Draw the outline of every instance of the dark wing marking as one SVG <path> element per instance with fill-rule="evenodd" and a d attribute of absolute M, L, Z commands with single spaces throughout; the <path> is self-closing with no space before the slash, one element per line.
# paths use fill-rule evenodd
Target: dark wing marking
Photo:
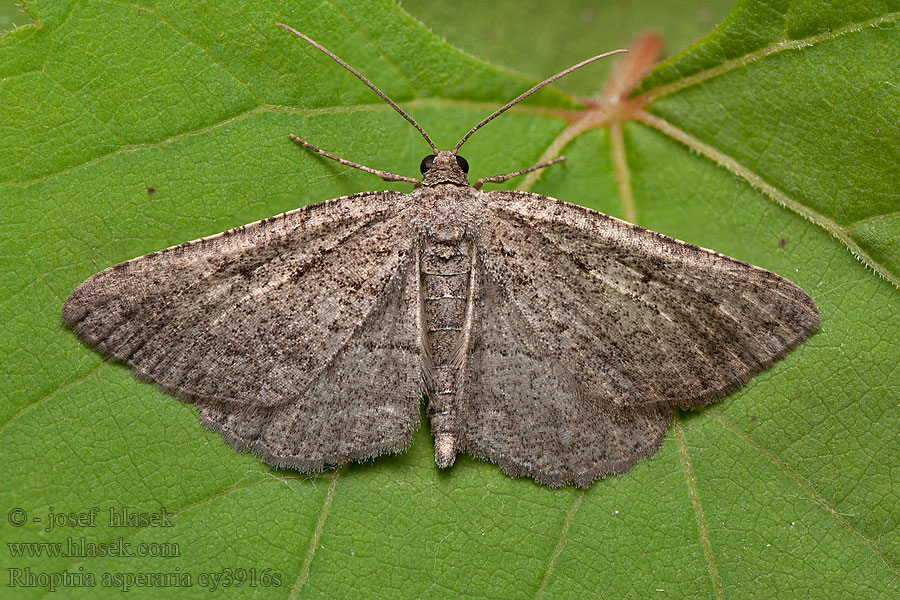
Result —
<path fill-rule="evenodd" d="M 273 463 L 315 469 L 327 463 L 399 449 L 406 443 L 418 417 L 418 338 L 408 293 L 414 241 L 404 212 L 409 198 L 400 192 L 374 192 L 343 197 L 303 208 L 220 234 L 133 259 L 91 277 L 74 291 L 64 305 L 63 320 L 87 343 L 108 357 L 127 363 L 137 376 L 154 381 L 166 391 L 199 404 L 205 420 L 238 446 L 252 446 Z M 311 439 L 338 425 L 351 428 L 314 456 L 281 455 L 276 428 Z M 363 422 L 377 413 L 397 419 L 370 430 L 369 437 L 358 434 Z M 365 372 L 370 368 L 393 368 L 403 372 L 383 374 L 376 384 L 378 372 Z M 314 412 L 322 423 L 300 423 Z M 355 418 L 348 412 L 361 410 Z"/>
<path fill-rule="evenodd" d="M 545 357 L 554 359 L 593 397 L 622 406 L 654 404 L 696 407 L 714 401 L 745 382 L 803 341 L 819 326 L 818 311 L 812 299 L 793 283 L 757 267 L 618 220 L 597 212 L 540 195 L 523 192 L 496 191 L 486 194 L 488 213 L 496 216 L 483 225 L 479 238 L 484 266 L 519 309 L 535 348 L 541 348 Z"/>

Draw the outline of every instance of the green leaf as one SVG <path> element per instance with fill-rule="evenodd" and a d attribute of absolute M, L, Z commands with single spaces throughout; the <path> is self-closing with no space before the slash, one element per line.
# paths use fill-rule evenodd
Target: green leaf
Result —
<path fill-rule="evenodd" d="M 541 0 L 517 0 L 513 2 L 482 2 L 478 0 L 456 0 L 452 2 L 435 2 L 431 0 L 403 0 L 402 7 L 451 44 L 491 62 L 525 74 L 539 81 L 583 59 L 609 49 L 627 47 L 639 31 L 656 30 L 663 36 L 667 49 L 677 50 L 705 34 L 729 12 L 734 0 L 667 0 L 663 9 L 657 0 L 631 0 L 627 2 L 586 2 L 582 0 L 556 0 L 551 3 Z M 595 95 L 614 61 L 601 61 L 584 70 L 577 71 L 554 83 L 555 87 L 585 96 Z"/>
<path fill-rule="evenodd" d="M 9 3 L 0 4 L 0 33 L 4 33 L 8 31 L 31 22 L 19 3 Z"/>
<path fill-rule="evenodd" d="M 320 159 L 288 142 L 291 131 L 338 155 L 378 168 L 413 175 L 427 148 L 415 131 L 340 67 L 274 25 L 284 21 L 327 45 L 410 111 L 441 147 L 450 145 L 489 112 L 528 87 L 530 80 L 457 51 L 389 2 L 207 3 L 43 0 L 25 4 L 35 23 L 0 37 L 0 315 L 0 457 L 3 582 L 25 598 L 50 596 L 51 574 L 73 574 L 55 585 L 69 597 L 113 596 L 129 584 L 131 597 L 245 597 L 755 597 L 892 597 L 900 593 L 900 486 L 896 472 L 900 450 L 900 289 L 900 171 L 898 2 L 740 2 L 716 31 L 664 62 L 639 85 L 635 110 L 576 135 L 564 148 L 569 160 L 537 178 L 533 190 L 590 206 L 781 273 L 811 293 L 822 313 L 822 327 L 808 342 L 745 387 L 704 410 L 677 415 L 661 451 L 624 476 L 603 479 L 587 490 L 546 488 L 504 475 L 493 465 L 463 457 L 448 472 L 436 469 L 426 424 L 406 453 L 313 476 L 268 469 L 255 455 L 234 453 L 219 435 L 199 427 L 194 410 L 100 359 L 59 323 L 62 301 L 86 277 L 119 261 L 330 197 L 385 186 L 380 180 Z M 474 178 L 531 165 L 570 130 L 574 98 L 548 90 L 487 126 L 465 146 Z M 20 543 L 67 542 L 120 544 L 175 556 L 30 556 Z M 558 16 L 551 12 L 531 19 L 493 19 L 493 39 L 468 39 L 467 51 L 491 60 L 497 39 L 531 39 Z M 108 510 L 171 512 L 171 526 L 110 527 Z M 96 523 L 48 528 L 47 513 L 84 513 L 98 507 Z M 604 80 L 586 69 L 576 88 L 583 95 L 601 90 Z M 566 38 L 588 37 L 595 26 L 569 19 Z M 581 46 L 573 56 L 558 50 L 552 69 L 584 58 Z M 588 45 L 599 53 L 620 43 L 595 34 Z M 521 64 L 504 63 L 538 78 L 525 47 Z M 677 20 L 682 4 L 654 11 Z M 480 23 L 477 8 L 459 8 L 465 18 Z"/>

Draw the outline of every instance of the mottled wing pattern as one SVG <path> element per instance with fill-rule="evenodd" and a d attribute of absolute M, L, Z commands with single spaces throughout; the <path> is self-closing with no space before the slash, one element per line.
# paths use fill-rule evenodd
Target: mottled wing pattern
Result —
<path fill-rule="evenodd" d="M 794 284 L 763 269 L 629 224 L 587 209 L 531 193 L 497 191 L 487 194 L 487 211 L 477 237 L 477 300 L 460 408 L 460 445 L 468 453 L 497 462 L 509 475 L 527 475 L 551 486 L 573 483 L 584 487 L 603 474 L 626 472 L 637 459 L 654 454 L 665 433 L 672 406 L 696 407 L 722 397 L 804 340 L 819 324 L 815 303 Z"/>
<path fill-rule="evenodd" d="M 334 357 L 304 390 L 301 398 L 275 406 L 253 405 L 238 406 L 202 399 L 196 401 L 201 410 L 201 422 L 217 430 L 238 449 L 250 449 L 258 453 L 271 465 L 290 467 L 308 472 L 353 460 L 404 450 L 419 420 L 419 402 L 421 398 L 419 351 L 417 340 L 416 308 L 419 294 L 418 279 L 412 266 L 409 260 L 391 281 L 363 321 Z"/>
<path fill-rule="evenodd" d="M 807 338 L 819 325 L 818 311 L 812 299 L 793 283 L 758 267 L 627 223 L 588 209 L 527 192 L 496 191 L 488 193 L 487 209 L 495 218 L 483 228 L 480 243 L 484 267 L 519 309 L 535 346 L 542 348 L 543 355 L 561 363 L 566 373 L 593 397 L 618 406 L 675 405 L 686 408 L 708 404 L 741 385 Z"/>
<path fill-rule="evenodd" d="M 330 200 L 213 236 L 140 257 L 110 268 L 88 279 L 71 294 L 63 308 L 63 320 L 87 343 L 105 355 L 128 364 L 139 377 L 153 380 L 165 391 L 197 403 L 204 423 L 217 429 L 237 447 L 256 449 L 268 462 L 306 470 L 404 448 L 418 420 L 419 390 L 418 336 L 416 321 L 417 278 L 412 274 L 415 253 L 405 213 L 409 197 L 398 192 L 371 192 Z"/>
<path fill-rule="evenodd" d="M 657 450 L 666 431 L 671 410 L 669 405 L 641 405 L 630 407 L 613 407 L 606 398 L 587 390 L 571 376 L 563 359 L 548 353 L 542 340 L 537 337 L 512 296 L 517 291 L 504 285 L 478 259 L 475 297 L 476 317 L 473 321 L 466 373 L 460 396 L 460 448 L 469 454 L 496 462 L 506 473 L 515 476 L 527 475 L 544 484 L 555 486 L 573 483 L 584 487 L 605 474 L 626 472 L 637 459 L 651 455 Z"/>

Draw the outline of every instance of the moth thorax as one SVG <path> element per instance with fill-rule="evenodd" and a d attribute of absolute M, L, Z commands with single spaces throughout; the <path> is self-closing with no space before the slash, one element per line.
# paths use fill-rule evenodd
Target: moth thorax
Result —
<path fill-rule="evenodd" d="M 457 220 L 448 219 L 440 222 L 429 232 L 432 240 L 436 243 L 432 249 L 433 252 L 439 252 L 445 256 L 455 255 L 457 251 L 457 243 L 461 241 L 466 232 L 465 226 Z"/>

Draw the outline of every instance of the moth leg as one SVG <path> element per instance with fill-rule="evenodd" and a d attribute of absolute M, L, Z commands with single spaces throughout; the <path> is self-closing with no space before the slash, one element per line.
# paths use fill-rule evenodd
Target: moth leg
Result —
<path fill-rule="evenodd" d="M 542 162 L 530 167 L 509 173 L 478 179 L 473 186 L 476 189 L 480 189 L 483 184 L 488 182 L 495 183 L 501 183 L 507 180 L 520 175 L 540 169 L 544 168 L 553 164 L 566 160 L 566 157 L 559 157 L 552 160 Z"/>
<path fill-rule="evenodd" d="M 289 137 L 296 142 L 317 153 L 340 163 L 378 176 L 386 181 L 402 181 L 412 183 L 419 187 L 421 181 L 411 178 L 405 176 L 371 168 L 339 157 L 321 149 L 290 133 Z"/>

